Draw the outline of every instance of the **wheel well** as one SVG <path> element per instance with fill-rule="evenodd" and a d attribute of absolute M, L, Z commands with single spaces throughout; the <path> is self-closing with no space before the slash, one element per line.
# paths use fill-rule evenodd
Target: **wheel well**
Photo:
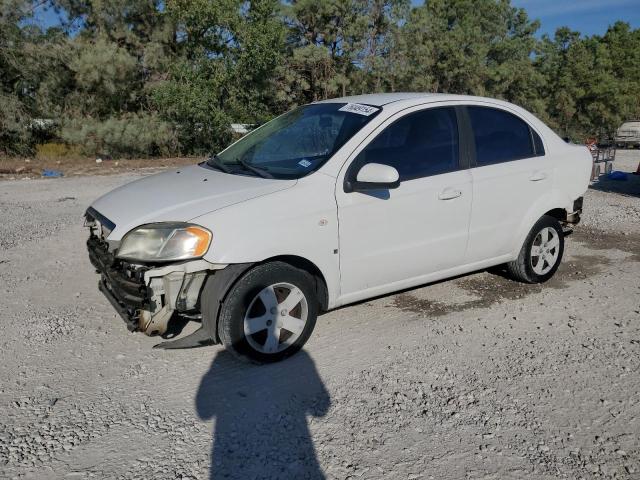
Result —
<path fill-rule="evenodd" d="M 317 296 L 321 309 L 326 311 L 328 308 L 328 292 L 326 280 L 318 267 L 312 262 L 302 257 L 291 255 L 283 255 L 266 259 L 262 263 L 266 263 L 274 261 L 280 261 L 307 272 L 314 278 Z"/>
<path fill-rule="evenodd" d="M 567 212 L 565 209 L 561 208 L 557 208 L 549 211 L 544 214 L 547 215 L 551 216 L 555 218 L 560 222 L 566 222 L 567 220 Z"/>

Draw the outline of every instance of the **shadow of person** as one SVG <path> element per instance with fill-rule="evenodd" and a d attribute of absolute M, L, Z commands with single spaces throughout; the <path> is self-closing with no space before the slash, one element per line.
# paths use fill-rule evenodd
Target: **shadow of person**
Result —
<path fill-rule="evenodd" d="M 323 479 L 324 475 L 317 460 L 313 443 L 307 424 L 307 415 L 318 417 L 325 416 L 330 405 L 330 397 L 317 372 L 314 363 L 307 353 L 302 351 L 283 362 L 261 366 L 242 363 L 226 351 L 221 351 L 215 358 L 208 373 L 202 379 L 196 398 L 196 409 L 200 418 L 207 420 L 215 417 L 210 473 L 210 479 L 271 479 L 275 478 L 308 479 Z"/>

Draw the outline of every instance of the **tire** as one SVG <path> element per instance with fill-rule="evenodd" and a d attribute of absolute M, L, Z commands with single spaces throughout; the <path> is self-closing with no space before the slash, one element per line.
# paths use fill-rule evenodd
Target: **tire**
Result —
<path fill-rule="evenodd" d="M 521 249 L 517 259 L 507 264 L 507 271 L 514 280 L 526 283 L 543 283 L 549 280 L 555 273 L 561 262 L 564 250 L 564 235 L 560 224 L 556 218 L 544 214 L 535 224 L 527 236 Z M 542 247 L 542 256 L 534 255 L 534 251 L 539 251 Z M 546 236 L 548 241 L 543 241 Z"/>
<path fill-rule="evenodd" d="M 282 262 L 273 262 L 256 266 L 243 275 L 233 286 L 222 303 L 218 324 L 218 334 L 225 348 L 241 359 L 260 364 L 276 362 L 292 355 L 302 348 L 312 333 L 318 316 L 319 302 L 314 287 L 314 279 L 309 273 Z"/>

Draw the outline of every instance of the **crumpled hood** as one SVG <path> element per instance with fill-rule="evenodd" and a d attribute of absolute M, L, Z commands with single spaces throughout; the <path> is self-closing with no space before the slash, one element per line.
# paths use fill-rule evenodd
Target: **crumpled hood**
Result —
<path fill-rule="evenodd" d="M 295 185 L 296 180 L 278 180 L 249 176 L 228 174 L 196 165 L 192 165 L 149 176 L 117 188 L 99 198 L 90 206 L 114 223 L 115 227 L 107 239 L 118 242 L 132 228 L 148 223 L 167 221 L 182 221 L 187 222 L 196 217 L 237 203 L 285 189 Z"/>

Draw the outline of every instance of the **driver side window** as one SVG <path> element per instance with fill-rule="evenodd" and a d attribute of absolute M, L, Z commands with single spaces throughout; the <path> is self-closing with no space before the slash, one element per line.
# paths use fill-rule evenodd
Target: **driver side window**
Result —
<path fill-rule="evenodd" d="M 450 107 L 429 109 L 409 114 L 394 122 L 382 132 L 359 154 L 354 163 L 360 167 L 368 163 L 378 163 L 392 166 L 398 170 L 400 177 L 400 182 L 454 171 L 459 169 L 459 141 L 456 114 L 454 108 Z"/>

